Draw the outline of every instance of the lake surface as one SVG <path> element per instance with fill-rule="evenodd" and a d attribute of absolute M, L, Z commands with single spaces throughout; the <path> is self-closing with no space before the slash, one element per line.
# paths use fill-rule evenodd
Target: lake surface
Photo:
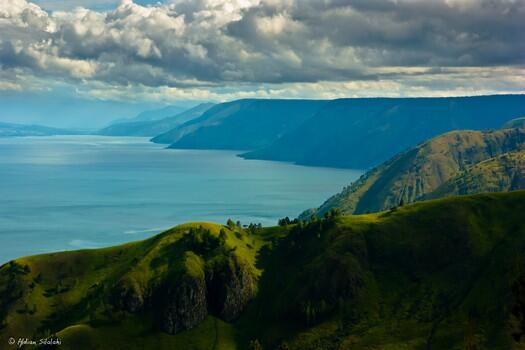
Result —
<path fill-rule="evenodd" d="M 361 175 L 361 171 L 297 166 L 285 163 L 241 159 L 232 151 L 169 150 L 150 142 L 145 138 L 100 137 L 96 136 L 61 136 L 52 137 L 0 138 L 0 263 L 25 255 L 61 250 L 101 247 L 146 238 L 174 225 L 189 221 L 212 221 L 224 223 L 229 217 L 246 223 L 253 222 L 274 226 L 279 218 L 286 216 L 294 217 L 307 208 L 316 206 Z"/>

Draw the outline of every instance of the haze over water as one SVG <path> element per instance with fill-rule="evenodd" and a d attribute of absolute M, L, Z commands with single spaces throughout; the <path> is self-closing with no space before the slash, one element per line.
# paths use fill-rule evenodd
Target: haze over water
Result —
<path fill-rule="evenodd" d="M 97 136 L 62 136 L 58 137 L 0 138 L 0 263 L 25 255 L 62 250 L 101 247 L 145 238 L 177 224 L 189 221 L 207 221 L 224 222 L 230 217 L 244 223 L 255 222 L 273 226 L 279 218 L 286 216 L 295 217 L 303 210 L 321 204 L 324 200 L 361 175 L 361 171 L 297 166 L 279 162 L 244 160 L 236 156 L 236 151 L 168 150 L 163 146 L 150 143 L 146 138 L 101 137 Z"/>

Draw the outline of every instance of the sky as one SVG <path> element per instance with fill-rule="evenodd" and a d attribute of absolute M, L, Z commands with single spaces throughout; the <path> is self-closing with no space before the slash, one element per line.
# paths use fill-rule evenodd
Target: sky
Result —
<path fill-rule="evenodd" d="M 171 1 L 91 0 L 0 0 L 0 107 L 0 120 L 74 126 L 102 125 L 113 118 L 122 118 L 146 109 L 169 104 L 191 105 L 203 101 L 223 101 L 247 97 L 270 98 L 329 98 L 375 96 L 451 96 L 525 92 L 525 0 L 175 0 Z"/>

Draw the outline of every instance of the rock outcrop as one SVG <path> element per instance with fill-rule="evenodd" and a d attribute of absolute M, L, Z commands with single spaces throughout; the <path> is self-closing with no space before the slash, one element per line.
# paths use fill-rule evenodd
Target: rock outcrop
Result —
<path fill-rule="evenodd" d="M 208 314 L 206 296 L 206 284 L 204 278 L 185 275 L 171 286 L 168 287 L 165 304 L 160 306 L 160 311 L 163 307 L 160 323 L 160 327 L 164 331 L 171 334 L 175 334 L 183 330 L 190 329 L 194 327 L 204 320 Z"/>
<path fill-rule="evenodd" d="M 144 305 L 144 297 L 143 293 L 140 289 L 136 281 L 132 279 L 124 278 L 118 282 L 111 295 L 111 301 L 113 305 L 119 309 L 127 311 L 131 313 L 135 313 L 141 311 Z"/>
<path fill-rule="evenodd" d="M 230 260 L 223 264 L 214 266 L 206 276 L 208 288 L 208 294 L 210 310 L 226 321 L 231 321 L 237 319 L 250 300 L 253 298 L 255 289 L 255 282 L 252 274 L 247 266 L 239 261 L 234 255 Z"/>
<path fill-rule="evenodd" d="M 146 283 L 147 287 L 143 287 L 132 278 L 124 277 L 117 283 L 111 295 L 111 303 L 118 309 L 132 313 L 138 313 L 153 310 L 153 315 L 160 329 L 168 333 L 173 334 L 195 327 L 206 318 L 208 314 L 212 314 L 226 321 L 232 321 L 238 318 L 255 293 L 255 279 L 248 265 L 244 263 L 234 254 L 216 259 L 206 267 L 201 265 L 202 259 L 192 252 L 186 252 L 185 263 L 164 277 L 160 283 Z M 188 268 L 188 255 L 199 267 L 192 271 Z"/>

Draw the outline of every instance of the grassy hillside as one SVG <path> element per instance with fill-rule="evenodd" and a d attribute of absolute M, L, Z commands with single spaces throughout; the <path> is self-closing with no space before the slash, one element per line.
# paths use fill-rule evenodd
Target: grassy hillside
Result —
<path fill-rule="evenodd" d="M 97 349 L 97 345 L 110 349 L 113 344 L 123 349 L 142 349 L 143 341 L 150 349 L 160 341 L 167 349 L 178 344 L 195 343 L 197 348 L 207 348 L 215 339 L 191 340 L 188 334 L 173 337 L 168 335 L 198 326 L 194 331 L 213 329 L 233 338 L 233 328 L 218 319 L 230 320 L 238 316 L 240 310 L 253 296 L 256 290 L 255 279 L 261 272 L 255 266 L 255 254 L 265 239 L 265 235 L 250 234 L 238 228 L 206 223 L 196 223 L 180 226 L 147 240 L 105 249 L 68 252 L 27 257 L 3 265 L 0 269 L 0 339 L 5 345 L 6 336 L 14 334 L 30 338 L 57 334 L 74 348 Z M 85 344 L 76 344 L 75 339 L 87 339 Z M 226 343 L 234 340 L 222 339 Z M 142 337 L 145 332 L 151 336 Z"/>
<path fill-rule="evenodd" d="M 525 189 L 525 150 L 507 153 L 487 159 L 472 166 L 468 167 L 427 195 L 421 198 L 426 199 L 439 198 L 454 195 L 463 195 L 467 194 L 487 192 L 510 191 L 518 189 Z"/>
<path fill-rule="evenodd" d="M 456 194 L 470 194 L 484 192 L 506 191 L 525 188 L 522 178 L 524 173 L 522 159 L 525 152 L 525 129 L 504 129 L 493 131 L 454 131 L 434 138 L 396 156 L 387 162 L 371 170 L 340 193 L 330 198 L 316 210 L 303 213 L 303 216 L 308 216 L 316 212 L 321 215 L 333 208 L 339 208 L 346 213 L 362 213 L 379 211 L 391 208 L 401 203 L 409 203 L 426 198 L 436 198 Z M 519 152 L 510 156 L 505 156 L 509 152 Z"/>
<path fill-rule="evenodd" d="M 111 136 L 154 136 L 168 131 L 182 124 L 198 117 L 213 106 L 213 103 L 203 103 L 184 111 L 175 113 L 161 118 L 145 119 L 151 114 L 143 113 L 129 121 L 117 123 L 111 125 L 98 131 L 97 134 Z M 168 113 L 175 109 L 173 108 L 166 108 L 158 111 L 156 115 L 165 115 L 159 113 Z M 177 106 L 176 112 L 180 110 Z"/>
<path fill-rule="evenodd" d="M 511 120 L 507 122 L 503 125 L 503 128 L 525 128 L 525 117 L 519 117 L 521 118 L 516 118 Z"/>
<path fill-rule="evenodd" d="M 498 128 L 511 119 L 525 114 L 525 95 L 488 96 L 448 98 L 370 98 L 342 99 L 331 101 L 312 117 L 296 129 L 285 135 L 270 146 L 243 154 L 244 158 L 287 161 L 305 165 L 311 165 L 363 169 L 368 169 L 378 165 L 399 153 L 440 134 L 453 130 L 467 129 L 478 130 Z"/>
<path fill-rule="evenodd" d="M 303 122 L 316 113 L 327 101 L 307 100 L 270 100 L 244 99 L 216 105 L 204 113 L 201 117 L 184 124 L 170 131 L 153 138 L 152 142 L 170 144 L 172 148 L 195 149 L 234 149 L 245 150 L 254 149 L 266 146 L 297 127 Z"/>
<path fill-rule="evenodd" d="M 0 267 L 0 340 L 4 345 L 6 337 L 58 335 L 63 341 L 61 349 L 247 349 L 257 341 L 265 349 L 516 349 L 524 339 L 525 317 L 524 261 L 525 241 L 525 191 L 458 197 L 419 203 L 376 214 L 343 217 L 334 212 L 321 220 L 278 227 L 244 229 L 205 223 L 182 225 L 147 240 L 110 248 L 50 254 L 21 258 Z"/>

